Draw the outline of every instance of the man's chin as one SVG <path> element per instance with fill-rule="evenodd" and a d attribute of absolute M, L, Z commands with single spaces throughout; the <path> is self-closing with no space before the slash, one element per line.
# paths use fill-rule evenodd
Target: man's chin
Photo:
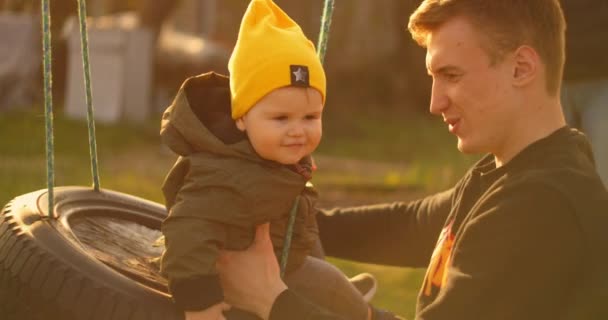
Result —
<path fill-rule="evenodd" d="M 484 152 L 474 146 L 459 138 L 458 140 L 457 147 L 460 152 L 464 154 L 478 154 Z"/>

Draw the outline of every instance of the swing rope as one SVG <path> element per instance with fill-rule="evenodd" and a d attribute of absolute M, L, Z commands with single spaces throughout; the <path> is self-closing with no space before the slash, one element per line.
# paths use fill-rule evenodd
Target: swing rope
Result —
<path fill-rule="evenodd" d="M 283 247 L 281 260 L 280 265 L 280 275 L 283 279 L 285 274 L 289 253 L 291 243 L 295 221 L 295 218 L 297 214 L 299 203 L 300 196 L 298 195 L 295 199 L 294 204 L 291 210 L 290 214 L 287 228 Z"/>
<path fill-rule="evenodd" d="M 83 64 L 84 77 L 86 94 L 85 97 L 87 108 L 88 135 L 89 141 L 89 147 L 91 163 L 91 172 L 93 180 L 93 187 L 95 191 L 99 191 L 100 187 L 97 154 L 96 137 L 95 130 L 94 113 L 92 103 L 92 98 L 90 72 L 88 40 L 88 34 L 86 20 L 86 0 L 78 0 L 79 7 L 78 9 L 81 40 L 81 49 Z"/>
<path fill-rule="evenodd" d="M 52 218 L 52 214 L 54 205 L 54 195 L 53 191 L 54 183 L 54 156 L 53 123 L 52 89 L 51 53 L 50 11 L 49 6 L 49 0 L 42 0 L 41 4 L 42 8 L 43 53 L 44 90 L 45 108 L 46 143 L 47 173 L 48 203 L 48 216 Z"/>
<path fill-rule="evenodd" d="M 53 120 L 52 83 L 52 69 L 51 64 L 52 58 L 51 35 L 50 25 L 51 21 L 50 6 L 50 0 L 41 0 L 42 12 L 43 56 L 44 95 L 45 111 L 46 141 L 47 175 L 48 201 L 48 218 L 53 217 L 54 197 L 54 185 L 55 181 L 54 168 L 54 143 Z M 85 0 L 78 0 L 79 6 L 78 10 L 79 16 L 79 20 L 85 88 L 86 93 L 85 98 L 87 106 L 87 116 L 92 177 L 94 190 L 99 191 L 100 187 L 97 154 L 94 115 L 92 103 L 88 41 L 88 35 L 86 21 L 86 4 Z"/>
<path fill-rule="evenodd" d="M 334 7 L 334 0 L 324 0 L 324 6 L 323 13 L 321 21 L 321 28 L 320 32 L 317 46 L 318 50 L 318 55 L 321 62 L 323 64 L 327 48 L 327 46 L 332 19 Z"/>
<path fill-rule="evenodd" d="M 321 27 L 317 47 L 317 53 L 321 63 L 323 63 L 327 47 L 329 32 L 331 24 L 334 6 L 334 0 L 325 0 L 323 13 L 321 21 Z M 300 196 L 298 195 L 295 199 L 294 204 L 291 210 L 285 237 L 282 253 L 280 264 L 280 270 L 281 278 L 283 278 L 285 274 L 292 238 L 294 226 L 299 204 Z"/>

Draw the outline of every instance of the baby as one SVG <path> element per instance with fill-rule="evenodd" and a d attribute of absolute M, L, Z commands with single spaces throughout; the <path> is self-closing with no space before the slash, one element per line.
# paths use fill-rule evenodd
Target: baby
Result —
<path fill-rule="evenodd" d="M 281 257 L 292 207 L 296 213 L 285 279 L 288 286 L 305 297 L 348 319 L 368 319 L 369 306 L 361 294 L 337 268 L 319 258 L 311 256 L 311 251 L 319 243 L 315 204 L 317 195 L 309 181 L 315 168 L 310 155 L 318 147 L 322 133 L 322 115 L 325 101 L 326 83 L 324 71 L 311 42 L 307 39 L 298 25 L 270 0 L 252 0 L 242 20 L 238 39 L 229 63 L 230 79 L 212 72 L 186 79 L 173 103 L 163 115 L 161 134 L 164 142 L 180 156 L 164 182 L 163 190 L 169 215 L 162 225 L 166 248 L 161 261 L 161 270 L 168 278 L 170 291 L 177 306 L 186 313 L 186 319 L 222 319 L 223 293 L 214 265 L 220 249 L 245 249 L 251 244 L 256 226 L 268 222 L 277 257 Z"/>

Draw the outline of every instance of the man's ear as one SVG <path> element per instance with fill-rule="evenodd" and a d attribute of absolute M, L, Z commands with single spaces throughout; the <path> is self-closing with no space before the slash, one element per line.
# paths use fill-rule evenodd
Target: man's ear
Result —
<path fill-rule="evenodd" d="M 514 53 L 514 61 L 513 80 L 513 84 L 518 87 L 522 87 L 527 85 L 535 79 L 538 75 L 539 70 L 541 62 L 536 50 L 529 46 L 523 45 L 518 48 Z"/>
<path fill-rule="evenodd" d="M 245 125 L 244 120 L 243 122 L 243 117 L 241 117 L 235 120 L 236 125 L 239 130 L 244 132 L 246 128 Z"/>

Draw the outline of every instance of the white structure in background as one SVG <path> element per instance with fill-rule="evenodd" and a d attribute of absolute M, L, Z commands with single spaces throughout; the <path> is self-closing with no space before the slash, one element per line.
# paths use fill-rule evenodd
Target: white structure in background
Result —
<path fill-rule="evenodd" d="M 123 119 L 132 122 L 142 122 L 150 115 L 150 102 L 153 74 L 153 36 L 150 31 L 138 27 L 138 21 L 135 13 L 125 13 L 120 15 L 91 18 L 87 19 L 89 47 L 89 55 L 93 105 L 94 109 L 95 120 L 106 123 L 113 123 Z M 68 43 L 68 63 L 65 108 L 66 115 L 71 118 L 86 119 L 87 109 L 85 99 L 84 78 L 79 30 L 77 18 L 73 17 L 65 24 L 64 33 Z"/>
<path fill-rule="evenodd" d="M 0 46 L 0 111 L 32 105 L 40 95 L 40 80 L 41 53 L 40 16 L 27 13 L 19 14 L 7 12 L 0 12 L 0 38 L 3 42 Z"/>

